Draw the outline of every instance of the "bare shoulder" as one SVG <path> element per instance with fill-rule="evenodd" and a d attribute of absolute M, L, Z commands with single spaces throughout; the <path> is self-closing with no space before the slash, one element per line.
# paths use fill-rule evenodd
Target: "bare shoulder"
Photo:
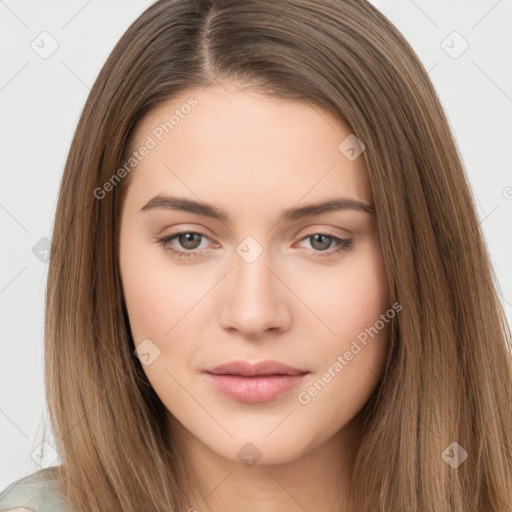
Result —
<path fill-rule="evenodd" d="M 56 479 L 58 472 L 58 467 L 51 467 L 42 469 L 15 481 L 0 492 L 0 512 L 69 512 L 64 499 L 60 492 Z"/>

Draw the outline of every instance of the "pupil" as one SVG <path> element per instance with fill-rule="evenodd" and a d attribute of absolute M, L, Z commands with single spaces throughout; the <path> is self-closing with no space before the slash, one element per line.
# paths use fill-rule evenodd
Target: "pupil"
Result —
<path fill-rule="evenodd" d="M 330 244 L 329 237 L 326 236 L 321 234 L 316 234 L 318 235 L 313 235 L 313 238 L 315 242 L 320 240 L 320 244 L 324 246 L 321 247 L 316 247 L 319 249 L 326 249 L 328 248 Z M 324 242 L 322 242 L 322 239 L 324 239 Z"/>
<path fill-rule="evenodd" d="M 180 243 L 182 243 L 183 247 L 190 249 L 193 249 L 197 247 L 197 239 L 201 236 L 196 233 L 186 233 L 180 237 L 185 239 L 184 240 L 183 244 L 180 239 Z M 193 239 L 197 237 L 196 241 Z M 196 244 L 194 247 L 194 242 L 196 242 Z M 188 245 L 192 243 L 192 246 Z"/>

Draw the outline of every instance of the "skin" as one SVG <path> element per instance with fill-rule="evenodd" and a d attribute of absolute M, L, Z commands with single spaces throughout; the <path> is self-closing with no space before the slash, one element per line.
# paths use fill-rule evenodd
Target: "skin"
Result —
<path fill-rule="evenodd" d="M 279 510 L 321 512 L 344 502 L 361 428 L 359 413 L 374 389 L 383 370 L 388 347 L 388 324 L 351 360 L 308 404 L 299 403 L 298 394 L 316 383 L 365 328 L 373 325 L 390 306 L 375 215 L 353 210 L 340 210 L 289 222 L 277 222 L 281 210 L 340 197 L 352 198 L 373 206 L 366 166 L 362 155 L 351 162 L 337 147 L 350 133 L 332 114 L 308 103 L 275 99 L 225 81 L 205 89 L 190 90 L 148 113 L 138 126 L 132 148 L 139 148 L 156 127 L 193 96 L 199 104 L 139 162 L 131 174 L 121 210 L 119 259 L 123 291 L 135 346 L 147 338 L 161 353 L 143 370 L 169 412 L 169 422 L 187 459 L 200 480 L 189 492 L 191 510 L 274 512 Z M 299 386 L 273 400 L 261 403 L 244 403 L 225 396 L 204 379 L 204 370 L 235 359 L 257 362 L 270 358 L 310 372 Z M 232 220 L 228 223 L 193 213 L 166 209 L 139 211 L 157 193 L 202 201 L 227 210 Z M 189 243 L 177 237 L 166 245 L 184 251 L 196 249 L 196 257 L 178 258 L 165 249 L 155 238 L 197 230 L 207 235 Z M 247 236 L 253 237 L 264 251 L 250 264 L 235 251 Z M 250 441 L 262 456 L 254 466 L 243 463 L 236 454 Z M 324 232 L 353 242 L 351 248 L 334 254 L 337 243 L 313 239 L 312 235 Z"/>

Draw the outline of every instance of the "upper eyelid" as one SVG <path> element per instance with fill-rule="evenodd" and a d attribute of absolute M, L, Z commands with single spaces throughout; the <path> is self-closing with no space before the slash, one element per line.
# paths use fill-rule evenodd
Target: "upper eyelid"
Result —
<path fill-rule="evenodd" d="M 303 228 L 307 229 L 307 233 L 302 236 L 307 236 L 311 234 L 314 234 L 322 232 L 330 232 L 333 234 L 329 236 L 335 236 L 339 238 L 343 238 L 345 236 L 353 236 L 353 234 L 350 230 L 337 227 L 315 227 L 309 228 Z M 211 236 L 205 232 L 210 230 L 206 228 L 198 227 L 185 227 L 178 230 L 168 235 L 161 235 L 164 237 L 172 237 L 177 235 L 186 233 L 195 232 L 211 239 L 214 240 L 216 236 Z M 339 234 L 334 233 L 338 230 L 347 233 L 347 235 Z"/>

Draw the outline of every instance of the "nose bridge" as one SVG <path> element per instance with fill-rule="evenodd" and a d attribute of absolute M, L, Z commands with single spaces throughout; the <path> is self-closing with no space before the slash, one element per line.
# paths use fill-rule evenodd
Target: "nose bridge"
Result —
<path fill-rule="evenodd" d="M 272 259 L 271 251 L 267 249 L 262 251 L 261 254 L 255 254 L 255 248 L 250 248 L 246 253 L 242 253 L 242 245 L 237 252 L 239 260 L 236 264 L 237 271 L 240 279 L 244 279 L 251 286 L 264 286 L 268 285 L 268 277 L 270 273 L 268 267 L 272 266 Z"/>
<path fill-rule="evenodd" d="M 271 249 L 263 246 L 253 236 L 248 236 L 236 247 L 233 256 L 233 271 L 228 275 L 226 298 L 223 304 L 221 319 L 224 328 L 235 328 L 248 334 L 254 334 L 258 331 L 274 328 L 283 327 L 287 317 L 285 313 L 286 304 L 280 289 L 283 285 L 274 275 L 276 258 L 274 258 Z"/>
<path fill-rule="evenodd" d="M 271 289 L 277 284 L 273 280 L 273 273 L 268 269 L 274 266 L 273 261 L 272 252 L 269 246 L 263 246 L 254 236 L 247 236 L 235 249 L 236 254 L 234 257 L 234 270 L 232 278 L 235 282 L 234 287 L 235 292 L 240 298 L 257 300 L 262 299 L 268 300 L 276 295 L 276 289 L 273 294 Z"/>

